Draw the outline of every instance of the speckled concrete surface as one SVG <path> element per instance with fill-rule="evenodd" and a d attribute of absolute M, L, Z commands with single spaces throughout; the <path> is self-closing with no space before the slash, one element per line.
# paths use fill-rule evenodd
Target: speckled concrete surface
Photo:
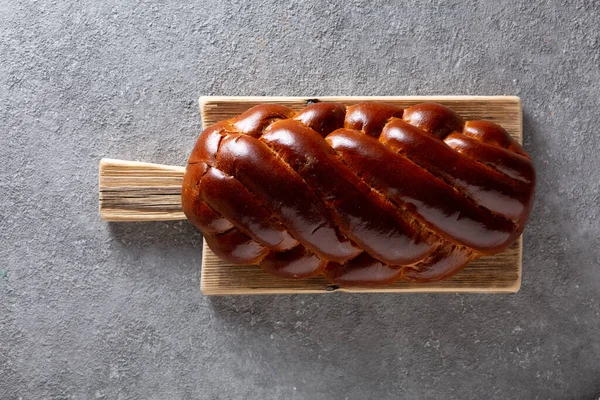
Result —
<path fill-rule="evenodd" d="M 388 1 L 284 2 L 279 1 L 170 3 L 103 1 L 0 1 L 0 399 L 166 399 L 394 399 L 398 398 L 459 399 L 584 399 L 600 397 L 600 113 L 600 5 L 599 1 L 538 2 L 413 1 L 398 5 Z M 97 213 L 97 165 L 101 156 L 183 165 L 201 127 L 196 98 L 200 95 L 322 95 L 509 94 L 521 96 L 524 108 L 525 146 L 538 165 L 538 199 L 525 234 L 523 286 L 516 295 L 327 295 L 205 298 L 199 293 L 200 235 L 185 222 L 112 225 L 99 221 Z"/>

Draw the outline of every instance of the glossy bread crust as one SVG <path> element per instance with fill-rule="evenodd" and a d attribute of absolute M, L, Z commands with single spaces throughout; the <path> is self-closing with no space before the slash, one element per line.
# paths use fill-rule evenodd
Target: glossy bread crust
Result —
<path fill-rule="evenodd" d="M 399 279 L 422 282 L 440 280 L 455 274 L 474 258 L 503 251 L 519 237 L 532 207 L 535 189 L 535 170 L 527 153 L 503 128 L 489 121 L 465 121 L 450 108 L 437 103 L 423 103 L 404 109 L 391 104 L 367 102 L 346 107 L 343 103 L 314 103 L 298 112 L 278 104 L 257 105 L 235 118 L 214 124 L 201 134 L 190 157 L 184 178 L 182 193 L 183 210 L 190 221 L 202 231 L 209 246 L 219 257 L 236 264 L 257 264 L 271 274 L 290 279 L 323 275 L 332 283 L 343 286 L 388 285 Z"/>

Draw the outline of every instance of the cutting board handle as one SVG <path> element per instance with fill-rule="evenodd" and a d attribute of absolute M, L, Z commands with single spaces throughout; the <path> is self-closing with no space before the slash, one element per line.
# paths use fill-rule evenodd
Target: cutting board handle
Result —
<path fill-rule="evenodd" d="M 152 221 L 181 220 L 186 219 L 181 207 L 181 189 L 185 167 L 102 158 L 99 164 L 99 210 L 101 219 L 108 221 Z"/>

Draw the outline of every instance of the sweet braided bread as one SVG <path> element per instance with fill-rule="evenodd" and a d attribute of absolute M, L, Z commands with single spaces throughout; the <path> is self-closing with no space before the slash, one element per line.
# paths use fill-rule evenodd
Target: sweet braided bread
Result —
<path fill-rule="evenodd" d="M 486 121 L 465 121 L 452 110 L 440 104 L 424 103 L 405 109 L 385 103 L 362 103 L 347 107 L 343 103 L 322 103 L 311 104 L 297 113 L 284 105 L 270 104 L 258 105 L 237 117 L 211 125 L 200 136 L 191 155 L 185 174 L 182 195 L 183 210 L 190 221 L 202 231 L 209 246 L 219 257 L 236 264 L 257 264 L 269 273 L 286 278 L 306 278 L 321 274 L 336 285 L 387 285 L 399 279 L 424 282 L 443 279 L 456 273 L 474 258 L 502 251 L 515 241 L 522 232 L 534 200 L 535 172 L 529 156 L 499 125 Z"/>

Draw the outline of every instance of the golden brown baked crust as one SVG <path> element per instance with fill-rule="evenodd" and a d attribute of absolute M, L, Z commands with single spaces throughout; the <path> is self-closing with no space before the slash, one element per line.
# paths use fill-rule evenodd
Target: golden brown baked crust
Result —
<path fill-rule="evenodd" d="M 464 121 L 454 111 L 440 104 L 424 103 L 405 109 L 385 103 L 361 103 L 348 107 L 341 103 L 316 103 L 296 112 L 282 105 L 270 104 L 258 105 L 237 117 L 211 125 L 200 135 L 186 169 L 182 193 L 183 210 L 190 221 L 202 231 L 208 244 L 215 254 L 233 263 L 257 264 L 270 273 L 286 278 L 304 278 L 322 274 L 331 282 L 340 285 L 385 285 L 400 279 L 425 282 L 443 279 L 456 273 L 474 258 L 503 251 L 521 234 L 533 203 L 535 187 L 535 171 L 528 154 L 499 126 L 487 121 Z"/>

